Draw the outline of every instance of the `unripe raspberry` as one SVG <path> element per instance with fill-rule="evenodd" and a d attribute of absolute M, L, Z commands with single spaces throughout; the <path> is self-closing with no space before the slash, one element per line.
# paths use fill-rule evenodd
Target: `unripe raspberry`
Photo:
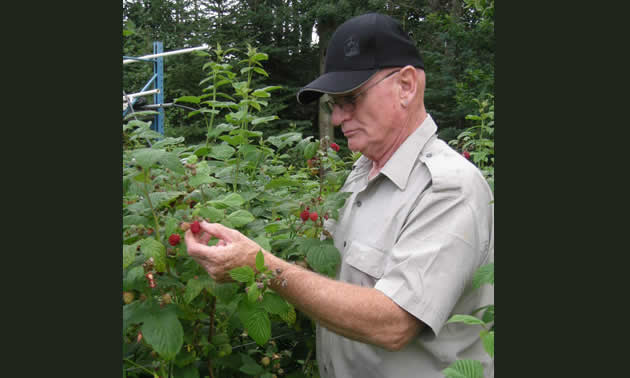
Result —
<path fill-rule="evenodd" d="M 311 212 L 309 216 L 310 216 L 310 218 L 313 222 L 317 221 L 318 217 L 318 213 L 316 212 Z"/>
<path fill-rule="evenodd" d="M 270 363 L 270 358 L 266 356 L 261 359 L 261 364 L 264 366 L 268 366 Z"/>
<path fill-rule="evenodd" d="M 123 299 L 125 304 L 129 304 L 130 303 L 134 300 L 135 296 L 133 292 L 123 292 Z"/>
<path fill-rule="evenodd" d="M 180 229 L 185 232 L 190 228 L 190 224 L 187 222 L 182 222 L 180 225 Z"/>
<path fill-rule="evenodd" d="M 168 293 L 166 293 L 162 296 L 162 300 L 164 304 L 170 304 L 172 300 L 172 298 L 170 294 Z"/>
<path fill-rule="evenodd" d="M 137 342 L 140 343 L 143 337 L 142 333 L 140 331 L 137 336 Z"/>

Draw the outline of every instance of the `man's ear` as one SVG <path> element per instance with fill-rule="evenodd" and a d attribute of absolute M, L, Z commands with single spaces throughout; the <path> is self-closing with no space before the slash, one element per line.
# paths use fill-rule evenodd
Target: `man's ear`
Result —
<path fill-rule="evenodd" d="M 418 82 L 420 79 L 417 70 L 412 66 L 408 65 L 401 69 L 398 75 L 399 97 L 402 106 L 405 107 L 410 103 L 415 96 L 418 90 Z"/>

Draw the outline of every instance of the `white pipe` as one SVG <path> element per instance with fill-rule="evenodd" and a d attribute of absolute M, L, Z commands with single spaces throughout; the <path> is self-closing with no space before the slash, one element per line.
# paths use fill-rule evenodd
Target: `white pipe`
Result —
<path fill-rule="evenodd" d="M 158 89 L 152 89 L 154 90 L 145 91 L 126 95 L 128 96 L 123 96 L 123 102 L 125 102 L 127 101 L 127 97 L 131 99 L 131 98 L 143 96 L 153 94 L 159 93 L 161 91 Z"/>
<path fill-rule="evenodd" d="M 139 59 L 150 59 L 158 57 L 165 56 L 180 54 L 199 50 L 205 50 L 209 48 L 208 44 L 203 44 L 202 46 L 177 50 L 149 55 L 139 57 Z M 123 64 L 131 63 L 133 62 L 137 62 L 140 60 L 132 59 L 124 59 Z"/>

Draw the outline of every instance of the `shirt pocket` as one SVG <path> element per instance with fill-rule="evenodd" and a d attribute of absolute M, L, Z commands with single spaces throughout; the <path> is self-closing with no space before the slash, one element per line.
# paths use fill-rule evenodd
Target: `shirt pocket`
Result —
<path fill-rule="evenodd" d="M 373 287 L 379 279 L 383 276 L 385 266 L 385 256 L 383 251 L 358 241 L 352 241 L 344 256 L 345 269 L 342 269 L 342 280 L 348 282 L 356 284 L 366 287 Z"/>

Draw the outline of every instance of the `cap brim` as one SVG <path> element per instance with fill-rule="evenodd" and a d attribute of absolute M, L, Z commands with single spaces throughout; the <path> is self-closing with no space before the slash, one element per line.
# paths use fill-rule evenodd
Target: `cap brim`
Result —
<path fill-rule="evenodd" d="M 306 104 L 316 100 L 324 94 L 343 94 L 352 91 L 367 82 L 374 74 L 378 72 L 378 69 L 372 69 L 371 70 L 336 72 L 331 72 L 324 74 L 301 89 L 297 94 L 297 101 L 301 104 Z"/>

